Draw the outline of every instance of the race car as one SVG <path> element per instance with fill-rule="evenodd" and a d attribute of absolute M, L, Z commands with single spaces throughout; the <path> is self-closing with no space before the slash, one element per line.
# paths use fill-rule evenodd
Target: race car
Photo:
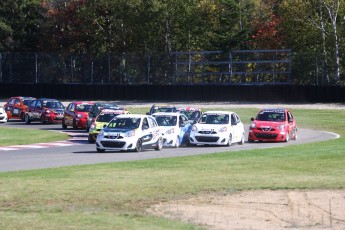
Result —
<path fill-rule="evenodd" d="M 7 114 L 8 119 L 20 119 L 23 121 L 24 121 L 25 115 L 27 108 L 31 101 L 35 99 L 36 98 L 30 97 L 19 96 L 16 96 L 12 97 L 5 103 L 4 108 Z"/>
<path fill-rule="evenodd" d="M 265 108 L 260 111 L 257 115 L 255 119 L 251 118 L 252 123 L 249 128 L 248 138 L 248 142 L 260 141 L 279 142 L 287 142 L 291 139 L 297 139 L 297 124 L 295 119 L 292 114 L 288 109 L 282 108 Z"/>
<path fill-rule="evenodd" d="M 121 114 L 127 114 L 128 112 L 127 110 L 119 109 L 121 110 L 111 109 L 102 109 L 95 119 L 92 120 L 92 124 L 89 130 L 88 141 L 90 143 L 95 143 L 97 136 L 102 129 L 103 129 L 104 125 L 106 125 L 115 117 Z"/>
<path fill-rule="evenodd" d="M 135 151 L 138 152 L 142 151 L 144 149 L 152 148 L 158 151 L 162 149 L 163 143 L 162 133 L 154 117 L 147 115 L 140 115 L 129 114 L 125 115 L 120 115 L 115 118 L 102 130 L 100 132 L 96 140 L 96 148 L 97 152 L 103 152 L 107 150 Z"/>
<path fill-rule="evenodd" d="M 245 134 L 244 126 L 239 117 L 236 113 L 232 112 L 224 111 L 208 111 L 203 113 L 201 117 L 197 123 L 193 125 L 190 135 L 190 145 L 224 145 L 230 146 L 234 143 L 244 144 Z"/>
<path fill-rule="evenodd" d="M 101 110 L 106 108 L 109 109 L 121 109 L 125 110 L 124 108 L 120 108 L 115 102 L 110 102 L 99 101 L 95 102 L 90 110 L 86 124 L 86 131 L 89 132 L 89 129 L 92 124 L 92 123 L 97 116 L 100 112 Z"/>
<path fill-rule="evenodd" d="M 64 110 L 64 105 L 59 101 L 55 99 L 45 98 L 39 98 L 41 99 L 36 99 L 31 101 L 29 105 L 25 114 L 25 119 L 24 119 L 26 124 L 30 124 L 33 121 L 41 121 L 42 124 L 49 123 L 58 123 L 62 122 Z"/>
<path fill-rule="evenodd" d="M 187 141 L 189 144 L 189 135 L 191 127 L 191 123 L 189 122 L 187 117 L 183 114 L 177 113 L 168 113 L 158 112 L 160 113 L 155 113 L 152 115 L 156 120 L 161 129 L 163 137 L 163 146 L 170 147 L 178 147 L 182 144 L 187 144 Z"/>
<path fill-rule="evenodd" d="M 85 129 L 89 111 L 94 103 L 93 102 L 79 101 L 74 101 L 76 102 L 71 102 L 66 108 L 64 111 L 64 115 L 62 121 L 62 128 L 66 130 L 68 126 L 72 126 L 74 130 L 80 128 Z"/>
<path fill-rule="evenodd" d="M 177 112 L 177 108 L 176 107 L 172 105 L 160 104 L 155 104 L 151 106 L 150 111 L 145 114 L 150 115 L 151 115 L 158 112 Z"/>
<path fill-rule="evenodd" d="M 176 109 L 178 110 L 177 111 L 187 116 L 188 120 L 192 123 L 196 123 L 198 121 L 202 114 L 201 109 L 193 107 L 180 107 Z"/>
<path fill-rule="evenodd" d="M 0 123 L 4 123 L 8 121 L 8 117 L 6 111 L 2 108 L 0 108 Z"/>

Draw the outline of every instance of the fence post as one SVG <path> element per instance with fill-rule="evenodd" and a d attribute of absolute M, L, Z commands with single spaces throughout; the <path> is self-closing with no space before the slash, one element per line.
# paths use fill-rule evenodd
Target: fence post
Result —
<path fill-rule="evenodd" d="M 151 59 L 151 55 L 148 55 L 148 62 L 147 77 L 147 84 L 150 84 L 150 73 L 151 69 L 150 71 L 151 66 L 150 68 Z"/>
<path fill-rule="evenodd" d="M 0 82 L 3 82 L 2 75 L 2 55 L 0 52 Z"/>
<path fill-rule="evenodd" d="M 111 59 L 109 51 L 108 54 L 108 83 L 111 83 Z"/>
<path fill-rule="evenodd" d="M 38 83 L 38 56 L 36 52 L 35 55 L 35 83 Z"/>

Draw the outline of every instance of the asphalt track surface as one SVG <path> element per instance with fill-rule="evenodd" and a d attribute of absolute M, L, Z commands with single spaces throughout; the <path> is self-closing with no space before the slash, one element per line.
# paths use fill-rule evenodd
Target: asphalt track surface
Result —
<path fill-rule="evenodd" d="M 42 125 L 38 122 L 27 125 L 22 122 L 16 121 L 10 121 L 0 126 L 23 128 L 30 128 L 57 131 L 63 131 L 71 134 L 75 137 L 70 139 L 72 146 L 55 147 L 36 149 L 25 149 L 9 151 L 0 151 L 0 172 L 27 170 L 49 168 L 53 168 L 67 166 L 81 165 L 112 162 L 120 162 L 161 158 L 189 156 L 195 155 L 215 153 L 228 151 L 230 155 L 230 152 L 243 150 L 282 147 L 289 145 L 302 144 L 312 142 L 318 142 L 338 138 L 336 134 L 327 132 L 304 129 L 299 129 L 298 134 L 298 140 L 291 140 L 287 143 L 249 143 L 247 142 L 243 145 L 234 144 L 230 147 L 216 146 L 203 146 L 191 147 L 169 148 L 164 148 L 160 151 L 150 150 L 144 150 L 140 153 L 132 152 L 108 151 L 104 153 L 97 153 L 95 145 L 87 143 L 87 132 L 84 130 L 79 130 L 67 129 L 66 131 L 62 130 L 61 125 Z"/>

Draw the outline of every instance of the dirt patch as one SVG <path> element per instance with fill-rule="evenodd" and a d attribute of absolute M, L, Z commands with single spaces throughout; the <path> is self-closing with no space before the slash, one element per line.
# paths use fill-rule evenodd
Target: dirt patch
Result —
<path fill-rule="evenodd" d="M 226 194 L 212 194 L 202 195 L 182 200 L 172 200 L 155 205 L 149 209 L 149 212 L 155 215 L 206 226 L 207 229 L 249 229 L 266 230 L 289 229 L 345 229 L 345 190 L 273 190 L 261 190 L 259 191 L 245 191 Z"/>

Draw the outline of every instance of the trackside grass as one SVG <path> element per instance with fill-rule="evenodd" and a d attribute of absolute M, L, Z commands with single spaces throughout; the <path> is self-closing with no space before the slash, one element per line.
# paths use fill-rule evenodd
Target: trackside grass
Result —
<path fill-rule="evenodd" d="M 15 128 L 1 127 L 0 130 L 0 146 L 19 145 L 25 144 L 29 144 L 43 142 L 51 142 L 63 140 L 69 139 L 67 134 L 65 134 L 57 132 L 40 130 L 30 129 L 23 129 Z"/>
<path fill-rule="evenodd" d="M 155 217 L 145 211 L 150 205 L 161 202 L 174 201 L 198 194 L 211 192 L 226 194 L 241 190 L 274 189 L 345 189 L 345 150 L 344 125 L 345 110 L 314 110 L 300 109 L 292 110 L 301 128 L 320 129 L 340 134 L 341 138 L 328 141 L 274 148 L 219 153 L 206 155 L 114 163 L 99 164 L 17 172 L 0 173 L 0 229 L 198 229 L 202 227 L 186 223 Z M 255 116 L 259 109 L 234 109 L 245 123 L 249 124 L 249 118 Z"/>

